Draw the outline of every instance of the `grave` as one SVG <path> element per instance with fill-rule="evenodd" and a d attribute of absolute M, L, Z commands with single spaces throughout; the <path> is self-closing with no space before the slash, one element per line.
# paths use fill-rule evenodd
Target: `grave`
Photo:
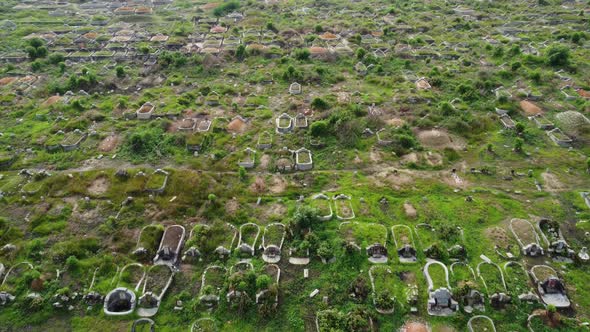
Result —
<path fill-rule="evenodd" d="M 312 200 L 311 205 L 319 211 L 319 219 L 322 221 L 326 221 L 332 219 L 333 215 L 332 204 L 331 206 L 330 198 L 326 195 L 320 193 L 312 196 Z"/>
<path fill-rule="evenodd" d="M 290 133 L 293 129 L 293 122 L 294 124 L 293 118 L 289 115 L 285 113 L 282 113 L 281 115 L 277 117 L 275 121 L 276 123 L 276 132 L 279 134 L 283 134 Z"/>
<path fill-rule="evenodd" d="M 430 316 L 449 316 L 454 315 L 459 308 L 458 303 L 453 299 L 449 282 L 449 276 L 447 267 L 441 262 L 433 260 L 429 260 L 424 267 L 423 271 L 428 285 L 428 294 L 429 296 L 427 304 L 427 310 Z M 443 269 L 444 276 L 439 274 L 432 276 L 430 269 L 431 266 L 437 266 Z"/>
<path fill-rule="evenodd" d="M 150 176 L 147 181 L 145 187 L 145 192 L 156 194 L 160 194 L 164 193 L 168 180 L 170 173 L 164 170 L 160 169 L 156 169 Z"/>
<path fill-rule="evenodd" d="M 147 270 L 146 276 L 142 291 L 142 296 L 138 299 L 137 314 L 141 317 L 153 317 L 158 311 L 162 300 L 173 280 L 175 273 L 169 265 L 154 265 Z"/>
<path fill-rule="evenodd" d="M 520 219 L 511 219 L 509 228 L 516 239 L 520 247 L 523 254 L 527 256 L 535 257 L 544 255 L 544 250 L 540 243 L 540 239 L 532 224 L 528 220 Z"/>
<path fill-rule="evenodd" d="M 570 247 L 563 236 L 558 222 L 543 218 L 537 222 L 537 228 L 547 248 L 547 253 L 558 260 L 571 262 L 575 256 L 575 252 Z"/>
<path fill-rule="evenodd" d="M 294 82 L 289 87 L 289 93 L 292 95 L 298 95 L 302 93 L 302 88 L 301 84 Z"/>
<path fill-rule="evenodd" d="M 536 265 L 531 268 L 530 273 L 533 279 L 534 284 L 537 286 L 537 290 L 543 302 L 547 305 L 552 305 L 558 308 L 565 308 L 570 307 L 571 303 L 566 293 L 566 287 L 562 280 L 557 276 L 557 272 L 549 266 L 545 265 Z"/>
<path fill-rule="evenodd" d="M 171 225 L 173 226 L 168 226 L 165 230 L 155 257 L 154 257 L 153 261 L 155 265 L 166 265 L 170 267 L 174 267 L 178 263 L 178 259 L 180 254 L 181 247 L 183 243 L 185 234 L 185 227 L 178 225 Z"/>
<path fill-rule="evenodd" d="M 255 166 L 255 161 L 256 151 L 248 147 L 243 151 L 243 155 L 239 162 L 238 161 L 238 165 L 247 169 L 252 168 Z"/>
<path fill-rule="evenodd" d="M 219 302 L 220 298 L 220 292 L 224 285 L 227 273 L 227 269 L 224 267 L 216 265 L 212 265 L 207 267 L 203 273 L 201 280 L 201 284 L 199 296 L 199 301 L 204 305 L 208 307 L 213 307 Z"/>
<path fill-rule="evenodd" d="M 547 134 L 552 141 L 559 146 L 564 147 L 570 147 L 573 142 L 571 138 L 564 134 L 562 130 L 558 128 L 554 128 L 554 129 L 547 131 Z"/>
<path fill-rule="evenodd" d="M 153 115 L 155 110 L 155 106 L 151 103 L 150 102 L 146 102 L 136 111 L 136 115 L 137 119 L 144 120 L 149 120 L 152 116 Z"/>
<path fill-rule="evenodd" d="M 388 267 L 381 265 L 372 266 L 369 270 L 369 276 L 372 288 L 372 301 L 376 311 L 382 314 L 392 314 L 395 308 L 394 306 L 396 300 L 393 293 L 392 287 L 395 282 L 396 275 Z"/>
<path fill-rule="evenodd" d="M 338 194 L 331 199 L 335 202 L 336 214 L 337 219 L 342 220 L 349 220 L 355 218 L 355 214 L 352 205 L 351 201 L 351 197 L 344 194 Z"/>
<path fill-rule="evenodd" d="M 244 254 L 248 254 L 254 256 L 255 254 L 255 246 L 257 241 L 260 234 L 260 229 L 258 225 L 253 223 L 247 223 L 240 226 L 239 231 L 239 235 L 238 244 L 236 250 Z"/>
<path fill-rule="evenodd" d="M 279 262 L 281 257 L 281 251 L 284 241 L 286 233 L 286 229 L 284 224 L 280 223 L 271 223 L 265 227 L 262 239 L 262 247 L 263 251 L 262 258 L 265 262 L 274 264 Z"/>
<path fill-rule="evenodd" d="M 312 155 L 311 151 L 305 148 L 301 148 L 295 151 L 295 165 L 296 169 L 302 171 L 309 170 L 313 168 L 313 162 Z"/>
<path fill-rule="evenodd" d="M 487 316 L 481 315 L 477 315 L 470 318 L 467 325 L 469 332 L 496 332 L 496 329 L 493 320 Z"/>
<path fill-rule="evenodd" d="M 397 251 L 400 262 L 405 263 L 413 263 L 417 261 L 415 245 L 412 231 L 410 227 L 406 225 L 393 225 L 391 230 L 393 237 L 395 247 Z"/>

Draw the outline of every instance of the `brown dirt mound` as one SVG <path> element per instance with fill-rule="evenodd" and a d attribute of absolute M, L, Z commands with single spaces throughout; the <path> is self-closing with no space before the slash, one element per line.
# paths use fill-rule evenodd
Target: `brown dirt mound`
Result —
<path fill-rule="evenodd" d="M 527 100 L 524 100 L 520 102 L 520 106 L 527 116 L 528 115 L 532 115 L 541 114 L 543 113 L 542 109 L 535 104 Z"/>
<path fill-rule="evenodd" d="M 451 144 L 451 140 L 450 136 L 446 132 L 439 130 L 434 129 L 432 130 L 428 130 L 422 131 L 418 133 L 418 138 L 421 144 L 430 147 L 439 148 L 443 148 L 448 146 Z"/>
<path fill-rule="evenodd" d="M 271 180 L 271 185 L 269 189 L 271 193 L 276 194 L 284 192 L 286 189 L 288 184 L 286 180 L 280 176 L 274 175 Z"/>
<path fill-rule="evenodd" d="M 60 101 L 62 97 L 60 96 L 51 96 L 42 103 L 42 106 L 49 106 L 54 104 Z"/>
<path fill-rule="evenodd" d="M 111 151 L 118 145 L 119 141 L 119 137 L 116 135 L 112 135 L 107 137 L 99 144 L 98 150 L 104 152 L 109 152 Z"/>
<path fill-rule="evenodd" d="M 429 330 L 427 326 L 422 323 L 416 322 L 409 322 L 411 323 L 407 323 L 401 328 L 400 332 L 429 332 Z"/>
<path fill-rule="evenodd" d="M 2 86 L 10 84 L 16 80 L 18 78 L 14 77 L 5 77 L 1 79 L 0 80 L 0 86 Z"/>
<path fill-rule="evenodd" d="M 204 10 L 208 10 L 213 9 L 219 6 L 221 4 L 218 2 L 214 2 L 212 3 L 205 4 L 201 6 L 200 5 L 200 9 Z"/>
<path fill-rule="evenodd" d="M 545 187 L 546 190 L 551 191 L 557 191 L 564 190 L 565 188 L 564 184 L 557 178 L 557 176 L 551 173 L 544 172 L 541 175 L 543 179 Z"/>
<path fill-rule="evenodd" d="M 225 206 L 226 213 L 230 215 L 234 215 L 239 209 L 240 205 L 237 199 L 233 198 L 226 203 Z"/>
<path fill-rule="evenodd" d="M 88 188 L 88 193 L 89 193 L 93 195 L 99 195 L 103 194 L 108 190 L 109 186 L 109 182 L 108 178 L 107 178 L 103 176 L 96 178 Z"/>
<path fill-rule="evenodd" d="M 234 118 L 228 125 L 227 128 L 228 131 L 238 133 L 244 132 L 246 128 L 246 123 L 242 120 L 238 118 Z"/>
<path fill-rule="evenodd" d="M 417 215 L 417 212 L 413 205 L 407 202 L 406 201 L 403 205 L 404 211 L 407 217 L 414 219 Z"/>

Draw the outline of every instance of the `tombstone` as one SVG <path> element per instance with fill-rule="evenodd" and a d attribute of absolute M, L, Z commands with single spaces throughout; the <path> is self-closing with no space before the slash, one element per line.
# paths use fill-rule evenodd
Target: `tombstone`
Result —
<path fill-rule="evenodd" d="M 496 293 L 490 296 L 490 302 L 492 307 L 497 309 L 501 309 L 505 307 L 505 305 L 510 303 L 512 298 L 504 293 Z"/>
<path fill-rule="evenodd" d="M 302 93 L 302 88 L 301 84 L 295 82 L 291 84 L 289 88 L 289 93 L 293 95 L 298 95 Z"/>

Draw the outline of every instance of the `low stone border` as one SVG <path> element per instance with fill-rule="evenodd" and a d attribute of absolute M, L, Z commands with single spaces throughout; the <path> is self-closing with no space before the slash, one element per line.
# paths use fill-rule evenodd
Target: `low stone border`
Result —
<path fill-rule="evenodd" d="M 331 199 L 335 202 L 336 217 L 340 220 L 347 220 L 354 219 L 355 215 L 353 207 L 351 203 L 351 196 L 348 196 L 343 194 L 339 194 L 335 196 Z M 343 200 L 347 201 L 350 207 L 351 212 L 351 216 L 345 217 L 339 215 L 339 211 L 337 201 L 339 200 Z"/>
<path fill-rule="evenodd" d="M 373 274 L 373 271 L 377 268 L 384 268 L 386 269 L 386 273 L 393 275 L 393 273 L 390 268 L 389 268 L 385 266 L 379 266 L 375 265 L 377 266 L 371 266 L 371 267 L 368 272 L 372 288 L 372 301 L 376 311 L 382 314 L 392 314 L 395 309 L 395 305 L 393 308 L 385 310 L 377 307 L 376 302 L 377 291 L 375 286 L 375 282 Z M 395 297 L 392 298 L 395 304 Z"/>
<path fill-rule="evenodd" d="M 398 259 L 403 263 L 413 263 L 417 261 L 416 251 L 416 247 L 414 239 L 412 230 L 409 226 L 400 224 L 399 225 L 395 225 L 391 227 L 392 236 L 396 250 L 398 253 Z M 410 242 L 409 247 L 399 244 L 397 240 L 396 235 L 395 229 L 399 229 L 397 228 L 402 228 L 406 229 L 409 233 L 410 238 Z M 399 252 L 401 251 L 411 253 L 411 250 L 413 250 L 413 255 L 410 257 L 405 257 Z"/>
<path fill-rule="evenodd" d="M 239 229 L 239 235 L 238 244 L 236 248 L 238 251 L 251 254 L 253 257 L 255 254 L 255 246 L 257 241 L 260 234 L 260 228 L 257 224 L 253 223 L 248 223 L 241 225 Z M 253 242 L 249 243 L 243 242 L 242 234 L 245 227 L 252 227 L 252 226 L 256 228 L 256 235 Z"/>
<path fill-rule="evenodd" d="M 171 225 L 166 228 L 163 235 L 156 255 L 153 260 L 155 265 L 167 265 L 173 267 L 178 261 L 180 253 L 181 247 L 184 242 L 185 232 L 185 228 L 180 225 Z M 173 247 L 165 246 L 167 242 L 173 243 L 176 245 Z M 177 234 L 170 235 L 173 231 L 181 233 Z M 170 237 L 176 236 L 174 235 L 178 235 L 177 239 Z"/>
<path fill-rule="evenodd" d="M 202 293 L 206 286 L 208 286 L 206 283 L 206 277 L 208 272 L 213 269 L 222 270 L 225 275 L 225 280 L 227 277 L 227 270 L 225 267 L 217 265 L 212 265 L 207 267 L 204 271 L 202 275 L 200 292 L 199 301 L 205 305 L 210 307 L 218 303 L 220 299 L 219 293 L 222 287 L 217 287 L 217 295 L 211 294 L 206 295 Z"/>
<path fill-rule="evenodd" d="M 510 224 L 509 227 L 512 233 L 516 239 L 520 247 L 523 254 L 529 256 L 537 256 L 544 255 L 544 250 L 540 243 L 540 239 L 533 225 L 527 220 L 514 218 L 510 220 Z M 533 234 L 536 242 L 525 244 L 521 238 L 514 229 L 513 224 L 517 222 L 526 222 L 530 226 L 530 230 Z"/>
<path fill-rule="evenodd" d="M 492 319 L 487 316 L 483 315 L 477 315 L 470 318 L 467 324 L 467 326 L 469 330 L 469 332 L 483 332 L 481 331 L 477 331 L 473 329 L 472 324 L 475 319 L 484 319 L 489 321 L 490 322 L 493 329 L 490 331 L 488 332 L 496 332 L 495 324 L 494 323 Z"/>
<path fill-rule="evenodd" d="M 142 297 L 139 298 L 140 305 L 145 296 L 152 297 L 156 300 L 156 306 L 151 308 L 144 308 L 139 306 L 137 310 L 137 314 L 142 317 L 151 317 L 155 315 L 158 311 L 162 300 L 173 280 L 175 273 L 173 269 L 170 266 L 166 265 L 169 270 L 170 274 L 166 283 L 159 294 L 154 294 L 149 290 L 145 291 L 150 277 L 150 273 L 155 267 L 160 265 L 154 265 L 148 269 L 144 283 L 142 291 Z"/>

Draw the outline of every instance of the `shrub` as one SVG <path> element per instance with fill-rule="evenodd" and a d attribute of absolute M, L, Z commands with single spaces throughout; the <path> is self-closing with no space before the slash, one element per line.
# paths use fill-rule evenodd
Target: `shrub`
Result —
<path fill-rule="evenodd" d="M 310 126 L 310 129 L 311 135 L 316 137 L 323 136 L 327 135 L 329 130 L 327 121 L 320 120 L 320 121 L 313 122 Z"/>
<path fill-rule="evenodd" d="M 319 97 L 317 97 L 312 100 L 311 105 L 314 109 L 321 110 L 326 110 L 330 108 L 330 105 L 323 99 Z"/>
<path fill-rule="evenodd" d="M 294 55 L 297 60 L 301 60 L 302 61 L 307 60 L 309 59 L 311 54 L 309 50 L 307 49 L 297 49 L 294 51 Z"/>
<path fill-rule="evenodd" d="M 126 75 L 125 70 L 122 66 L 117 66 L 116 69 L 116 75 L 118 78 L 122 78 Z"/>
<path fill-rule="evenodd" d="M 565 66 L 569 65 L 570 59 L 570 53 L 569 48 L 564 45 L 556 44 L 552 44 L 554 45 L 549 46 L 546 52 L 547 62 L 552 66 L 558 67 L 561 66 Z"/>

